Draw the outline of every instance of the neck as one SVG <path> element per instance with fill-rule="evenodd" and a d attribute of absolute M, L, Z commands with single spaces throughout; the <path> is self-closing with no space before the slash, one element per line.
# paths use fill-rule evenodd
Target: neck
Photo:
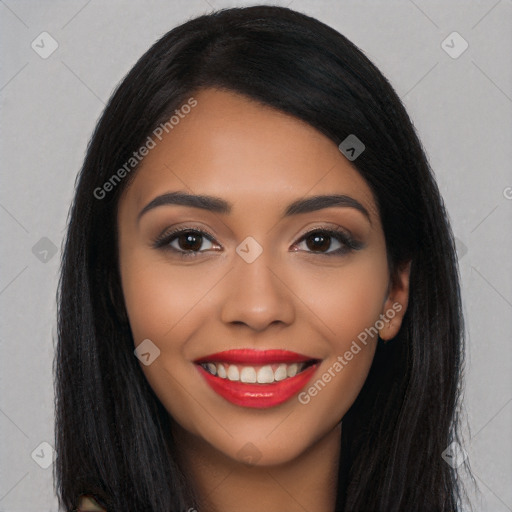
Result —
<path fill-rule="evenodd" d="M 192 435 L 175 424 L 173 433 L 179 452 L 179 462 L 191 482 L 199 503 L 199 512 L 206 509 L 210 512 L 260 512 L 264 510 L 268 512 L 305 512 L 317 512 L 334 511 L 336 498 L 341 439 L 341 423 L 298 457 L 282 464 L 270 466 L 245 465 L 224 455 L 203 440 Z"/>

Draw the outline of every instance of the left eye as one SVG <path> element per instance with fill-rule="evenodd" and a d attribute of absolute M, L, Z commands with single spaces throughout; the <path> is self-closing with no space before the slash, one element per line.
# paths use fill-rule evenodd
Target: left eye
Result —
<path fill-rule="evenodd" d="M 316 231 L 306 234 L 297 245 L 305 244 L 307 249 L 312 252 L 329 253 L 335 253 L 340 252 L 347 248 L 348 242 L 343 236 L 341 233 L 334 233 L 326 231 Z"/>

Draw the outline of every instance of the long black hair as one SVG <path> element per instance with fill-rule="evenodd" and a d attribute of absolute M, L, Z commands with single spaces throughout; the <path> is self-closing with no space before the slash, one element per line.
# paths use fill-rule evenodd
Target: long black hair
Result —
<path fill-rule="evenodd" d="M 176 460 L 169 415 L 149 385 L 133 352 L 134 346 L 120 286 L 116 224 L 118 198 L 136 172 L 136 167 L 106 192 L 104 186 L 160 124 L 164 122 L 199 89 L 211 87 L 236 92 L 305 121 L 338 144 L 352 133 L 365 144 L 365 151 L 352 163 L 372 189 L 382 222 L 392 278 L 403 263 L 411 262 L 409 304 L 399 333 L 390 343 L 379 343 L 368 378 L 357 399 L 343 419 L 341 456 L 336 511 L 455 511 L 459 506 L 461 487 L 457 473 L 440 455 L 453 442 L 458 442 L 464 333 L 455 245 L 445 208 L 424 150 L 403 105 L 389 82 L 361 51 L 343 35 L 315 19 L 285 7 L 255 6 L 220 10 L 192 19 L 168 32 L 144 54 L 115 91 L 95 129 L 76 186 L 76 192 L 70 209 L 58 293 L 58 338 L 55 363 L 56 387 L 56 486 L 60 505 L 70 511 L 82 494 L 93 494 L 110 510 L 168 512 L 197 506 L 191 487 Z"/>

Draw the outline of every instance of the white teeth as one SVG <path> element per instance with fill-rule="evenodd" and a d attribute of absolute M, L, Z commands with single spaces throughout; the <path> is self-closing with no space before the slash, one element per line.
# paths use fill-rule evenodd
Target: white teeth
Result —
<path fill-rule="evenodd" d="M 210 362 L 202 364 L 203 368 L 211 374 L 232 381 L 246 383 L 251 383 L 268 384 L 281 381 L 293 377 L 303 370 L 307 363 L 279 364 L 276 369 L 276 365 L 266 365 L 256 369 L 251 366 L 246 366 L 228 365 L 224 363 L 215 363 Z"/>
<path fill-rule="evenodd" d="M 226 379 L 227 375 L 224 365 L 220 364 L 218 364 L 217 367 L 217 373 L 218 377 Z"/>
<path fill-rule="evenodd" d="M 252 367 L 244 367 L 241 372 L 240 375 L 240 381 L 244 383 L 256 383 L 257 381 L 257 377 L 255 369 Z"/>
<path fill-rule="evenodd" d="M 272 383 L 274 380 L 274 373 L 271 367 L 271 366 L 266 365 L 268 366 L 264 366 L 258 371 L 257 376 L 257 382 L 263 384 L 268 383 Z"/>
<path fill-rule="evenodd" d="M 230 365 L 227 371 L 227 378 L 232 381 L 239 381 L 239 372 L 238 368 L 234 365 Z"/>
<path fill-rule="evenodd" d="M 213 363 L 207 363 L 206 365 L 207 369 L 211 374 L 216 375 L 217 373 L 217 368 L 215 364 Z"/>
<path fill-rule="evenodd" d="M 294 364 L 289 365 L 287 369 L 287 375 L 288 377 L 292 377 L 296 375 L 298 372 L 298 366 L 295 362 Z"/>
<path fill-rule="evenodd" d="M 288 377 L 287 376 L 287 365 L 285 364 L 281 364 L 275 371 L 274 380 L 279 381 L 283 380 Z"/>

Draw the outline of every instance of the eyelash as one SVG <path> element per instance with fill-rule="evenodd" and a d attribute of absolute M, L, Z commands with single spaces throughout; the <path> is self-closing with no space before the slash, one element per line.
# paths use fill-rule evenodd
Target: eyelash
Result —
<path fill-rule="evenodd" d="M 335 229 L 323 228 L 316 228 L 304 234 L 296 243 L 300 243 L 312 235 L 317 234 L 326 235 L 335 239 L 342 244 L 341 248 L 328 252 L 323 252 L 307 251 L 311 253 L 326 256 L 342 256 L 353 251 L 361 249 L 364 245 L 353 238 L 344 231 Z M 173 229 L 169 232 L 165 232 L 153 241 L 152 248 L 175 252 L 184 258 L 192 258 L 196 257 L 201 253 L 206 251 L 180 250 L 170 246 L 170 243 L 176 239 L 178 235 L 185 233 L 191 233 L 198 234 L 208 239 L 212 244 L 214 239 L 214 235 L 203 229 L 187 227 Z"/>

